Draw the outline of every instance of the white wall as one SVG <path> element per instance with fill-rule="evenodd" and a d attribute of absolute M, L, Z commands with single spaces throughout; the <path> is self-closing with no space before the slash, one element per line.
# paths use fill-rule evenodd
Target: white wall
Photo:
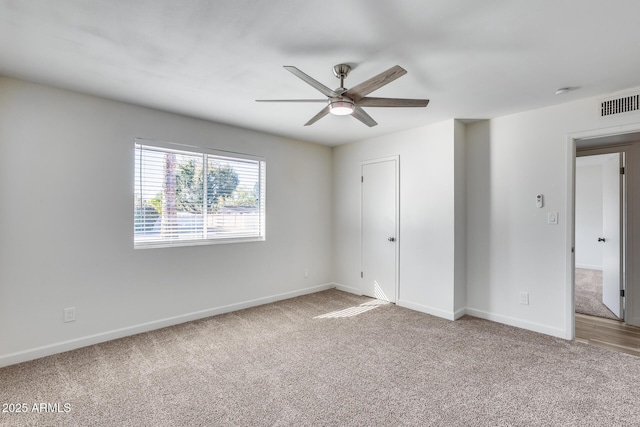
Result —
<path fill-rule="evenodd" d="M 546 117 L 539 111 L 468 125 L 469 131 L 467 159 L 468 163 L 468 221 L 467 312 L 476 316 L 556 335 L 564 334 L 565 291 L 565 247 L 567 216 L 565 191 L 567 175 L 566 132 L 555 133 L 551 117 Z M 560 225 L 547 225 L 547 212 L 559 212 Z M 519 305 L 519 292 L 529 293 L 530 305 Z M 543 209 L 536 208 L 535 196 L 542 193 L 546 204 Z"/>
<path fill-rule="evenodd" d="M 1 77 L 0 86 L 0 326 L 0 366 L 104 340 L 224 311 L 326 288 L 332 280 L 331 249 L 331 148 L 304 143 Z M 265 156 L 267 163 L 267 238 L 266 242 L 141 250 L 133 250 L 133 141 L 135 137 L 163 140 Z M 77 322 L 62 323 L 64 307 L 76 307 Z M 308 269 L 310 277 L 305 279 L 303 270 Z"/>
<path fill-rule="evenodd" d="M 573 338 L 573 286 L 572 282 L 574 138 L 619 133 L 640 130 L 640 113 L 604 119 L 598 117 L 598 97 L 463 125 L 454 120 L 334 148 L 334 257 L 335 279 L 344 289 L 359 292 L 359 163 L 364 160 L 400 154 L 401 181 L 400 260 L 400 305 L 451 319 L 464 313 L 568 339 Z M 559 214 L 558 225 L 547 224 L 548 213 Z M 536 194 L 544 194 L 545 204 L 543 209 L 536 208 Z M 528 293 L 529 305 L 520 304 L 520 293 Z"/>
<path fill-rule="evenodd" d="M 464 152 L 462 139 L 454 143 L 455 121 L 451 120 L 446 122 L 336 147 L 333 156 L 334 166 L 334 277 L 340 288 L 360 293 L 360 165 L 362 161 L 396 155 L 400 155 L 400 281 L 398 305 L 407 307 L 451 319 L 458 317 L 454 300 L 461 304 L 464 298 L 454 295 L 456 279 L 460 287 L 464 285 L 464 265 L 456 267 L 456 250 L 464 252 L 464 230 L 456 230 L 456 225 L 464 227 L 464 212 L 456 214 L 456 201 L 462 204 L 464 196 L 456 198 L 455 179 L 460 183 L 465 175 L 455 167 L 464 168 Z"/>
<path fill-rule="evenodd" d="M 467 312 L 473 315 L 565 338 L 573 338 L 573 305 L 571 256 L 572 230 L 569 226 L 572 209 L 572 190 L 573 165 L 572 138 L 596 134 L 613 134 L 639 128 L 640 114 L 622 115 L 615 118 L 600 119 L 597 114 L 598 98 L 591 98 L 547 108 L 501 117 L 467 126 Z M 559 225 L 547 225 L 548 212 L 559 212 Z M 535 207 L 535 195 L 544 194 L 545 206 L 542 210 Z M 530 305 L 519 304 L 520 292 L 529 293 Z"/>
<path fill-rule="evenodd" d="M 603 245 L 596 240 L 602 236 L 603 228 L 602 182 L 603 178 L 603 170 L 601 164 L 581 164 L 581 160 L 587 157 L 578 157 L 576 162 L 575 207 L 575 263 L 577 268 L 584 268 L 602 270 L 602 261 L 603 257 L 602 250 Z"/>

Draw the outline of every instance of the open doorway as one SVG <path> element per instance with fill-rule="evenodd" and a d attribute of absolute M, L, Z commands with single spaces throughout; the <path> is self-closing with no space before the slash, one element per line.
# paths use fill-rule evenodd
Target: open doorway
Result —
<path fill-rule="evenodd" d="M 625 150 L 613 148 L 602 154 L 586 151 L 578 152 L 576 160 L 575 203 L 575 312 L 581 314 L 614 320 L 624 320 L 625 258 L 625 226 L 626 198 L 624 172 Z"/>
<path fill-rule="evenodd" d="M 636 230 L 640 230 L 640 186 L 634 182 L 640 177 L 640 133 L 636 127 L 633 132 L 575 138 L 575 158 L 573 200 L 574 247 L 572 267 L 574 310 L 573 316 L 575 340 L 640 356 L 640 283 L 634 265 L 639 265 L 638 240 L 632 238 Z M 585 314 L 580 313 L 581 281 L 591 281 L 592 289 L 599 306 L 605 312 Z M 591 227 L 589 232 L 584 229 L 585 203 L 591 206 Z M 590 200 L 581 199 L 586 193 L 592 196 Z"/>

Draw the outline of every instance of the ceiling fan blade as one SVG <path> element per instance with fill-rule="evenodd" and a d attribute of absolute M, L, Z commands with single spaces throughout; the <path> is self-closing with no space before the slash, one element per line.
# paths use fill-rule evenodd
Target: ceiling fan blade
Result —
<path fill-rule="evenodd" d="M 311 125 L 328 114 L 329 114 L 329 107 L 328 105 L 324 108 L 317 114 L 308 121 L 304 126 L 308 126 Z"/>
<path fill-rule="evenodd" d="M 262 100 L 254 100 L 257 102 L 293 102 L 312 103 L 322 102 L 326 103 L 328 99 L 282 99 L 264 100 L 260 99 Z"/>
<path fill-rule="evenodd" d="M 362 98 L 358 101 L 358 105 L 364 107 L 426 107 L 430 101 L 427 99 L 411 99 L 389 98 L 384 98 L 366 97 Z"/>
<path fill-rule="evenodd" d="M 326 96 L 329 97 L 338 97 L 339 95 L 334 91 L 311 77 L 297 68 L 293 66 L 285 66 L 283 67 L 304 81 L 315 88 Z"/>
<path fill-rule="evenodd" d="M 370 116 L 360 107 L 356 105 L 354 110 L 351 115 L 363 123 L 370 127 L 376 126 L 378 123 Z"/>
<path fill-rule="evenodd" d="M 376 90 L 402 76 L 408 72 L 398 65 L 397 65 L 355 86 L 343 93 L 343 95 L 357 102 L 359 100 L 363 98 L 368 94 Z"/>

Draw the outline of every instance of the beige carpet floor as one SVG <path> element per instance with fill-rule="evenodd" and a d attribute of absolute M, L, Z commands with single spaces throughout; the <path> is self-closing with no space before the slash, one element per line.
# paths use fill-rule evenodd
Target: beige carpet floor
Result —
<path fill-rule="evenodd" d="M 0 402 L 26 404 L 27 412 L 0 413 L 0 424 L 4 426 L 471 426 L 637 426 L 640 421 L 640 358 L 469 317 L 453 322 L 339 291 L 331 290 L 162 329 L 0 369 Z M 56 413 L 33 412 L 34 403 L 59 403 Z"/>
<path fill-rule="evenodd" d="M 602 271 L 590 269 L 577 268 L 575 271 L 575 312 L 588 315 L 616 320 L 620 320 L 617 316 L 606 307 L 602 302 Z"/>

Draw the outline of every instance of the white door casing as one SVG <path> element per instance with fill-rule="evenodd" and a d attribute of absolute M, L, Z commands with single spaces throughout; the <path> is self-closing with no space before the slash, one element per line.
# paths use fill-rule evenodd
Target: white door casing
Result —
<path fill-rule="evenodd" d="M 399 223 L 399 157 L 393 157 L 364 162 L 361 165 L 362 178 L 361 189 L 361 294 L 395 303 L 398 298 Z"/>

